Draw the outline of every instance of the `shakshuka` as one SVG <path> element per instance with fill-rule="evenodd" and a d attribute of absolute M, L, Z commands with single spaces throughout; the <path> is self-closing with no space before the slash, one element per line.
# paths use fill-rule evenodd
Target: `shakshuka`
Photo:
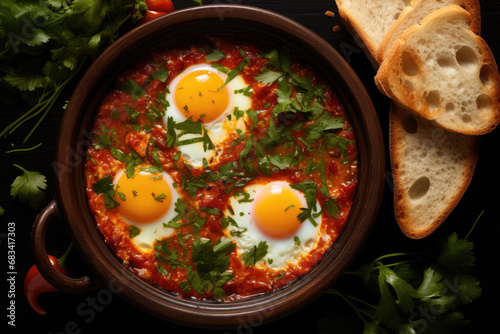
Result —
<path fill-rule="evenodd" d="M 108 245 L 131 271 L 144 280 L 184 297 L 224 301 L 231 301 L 269 292 L 284 286 L 310 270 L 334 243 L 346 223 L 358 181 L 357 147 L 353 130 L 343 106 L 329 84 L 297 55 L 285 48 L 260 44 L 232 36 L 208 36 L 202 39 L 179 43 L 154 51 L 119 76 L 113 89 L 103 100 L 94 123 L 85 168 L 88 201 L 99 229 Z"/>

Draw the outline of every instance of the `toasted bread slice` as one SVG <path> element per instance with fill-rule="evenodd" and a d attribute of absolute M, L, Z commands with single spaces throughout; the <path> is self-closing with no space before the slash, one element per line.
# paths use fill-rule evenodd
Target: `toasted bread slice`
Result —
<path fill-rule="evenodd" d="M 400 228 L 405 235 L 411 238 L 417 239 L 425 237 L 432 233 L 447 217 L 459 202 L 467 188 L 474 172 L 478 157 L 478 137 L 448 132 L 428 121 L 397 105 L 392 102 L 390 117 L 390 152 L 394 186 L 394 203 L 396 219 Z"/>
<path fill-rule="evenodd" d="M 378 88 L 395 102 L 412 110 L 419 115 L 450 131 L 471 135 L 485 134 L 493 130 L 500 121 L 500 77 L 493 54 L 484 40 L 470 30 L 471 17 L 467 11 L 455 4 L 440 9 L 427 16 L 420 25 L 409 27 L 394 44 L 389 53 L 380 66 L 375 79 Z"/>
<path fill-rule="evenodd" d="M 381 41 L 377 51 L 376 61 L 380 64 L 387 56 L 393 43 L 410 27 L 420 23 L 426 16 L 439 9 L 449 5 L 458 5 L 467 10 L 471 16 L 471 30 L 479 36 L 481 23 L 480 9 L 479 0 L 412 0 L 399 16 L 395 23 L 389 29 Z"/>
<path fill-rule="evenodd" d="M 376 0 L 335 0 L 342 21 L 349 31 L 356 39 L 374 66 L 377 67 L 376 58 L 378 48 L 382 39 L 386 33 L 399 16 L 399 15 L 411 0 L 386 0 L 382 1 Z"/>

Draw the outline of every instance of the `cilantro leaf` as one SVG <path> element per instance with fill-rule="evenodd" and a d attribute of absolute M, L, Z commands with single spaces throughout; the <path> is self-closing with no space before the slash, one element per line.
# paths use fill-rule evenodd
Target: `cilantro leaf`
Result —
<path fill-rule="evenodd" d="M 137 227 L 133 225 L 129 225 L 129 234 L 130 238 L 133 238 L 141 233 L 141 232 L 140 228 Z"/>
<path fill-rule="evenodd" d="M 473 244 L 465 239 L 459 239 L 456 233 L 452 233 L 444 242 L 441 242 L 440 246 L 441 252 L 437 260 L 438 265 L 443 267 L 448 270 L 455 272 L 465 269 L 471 268 L 474 264 L 475 258 L 473 251 Z"/>
<path fill-rule="evenodd" d="M 423 257 L 421 253 L 392 253 L 381 256 L 357 270 L 349 273 L 358 277 L 362 278 L 368 291 L 372 291 L 373 283 L 378 287 L 379 304 L 374 305 L 358 298 L 345 295 L 335 289 L 329 289 L 328 292 L 340 296 L 350 304 L 364 323 L 366 333 L 385 333 L 389 332 L 406 333 L 414 333 L 422 331 L 433 333 L 453 333 L 470 322 L 461 311 L 460 307 L 470 303 L 481 295 L 480 283 L 470 272 L 474 263 L 473 244 L 465 238 L 461 239 L 454 232 L 424 255 L 435 257 L 433 261 Z M 387 263 L 389 258 L 398 257 L 398 262 Z"/>
<path fill-rule="evenodd" d="M 210 240 L 203 240 L 199 238 L 193 243 L 191 255 L 197 271 L 190 267 L 187 272 L 187 278 L 190 285 L 200 294 L 204 294 L 208 291 L 212 291 L 212 298 L 217 299 L 226 297 L 225 291 L 221 287 L 232 278 L 232 273 L 226 271 L 230 262 L 228 255 L 232 252 L 236 245 L 228 238 L 222 236 L 215 244 Z M 183 283 L 183 289 L 188 287 L 186 283 Z"/>
<path fill-rule="evenodd" d="M 217 49 L 213 49 L 206 57 L 205 60 L 209 61 L 213 61 L 215 62 L 220 60 L 226 58 L 226 56 L 221 50 Z"/>
<path fill-rule="evenodd" d="M 24 171 L 22 175 L 16 177 L 11 185 L 11 189 L 10 193 L 12 197 L 17 198 L 22 202 L 28 204 L 29 207 L 35 210 L 40 209 L 43 204 L 45 197 L 45 193 L 42 191 L 46 189 L 46 177 L 38 172 L 34 171 L 29 171 L 18 165 L 12 165 Z"/>
<path fill-rule="evenodd" d="M 118 86 L 118 90 L 123 91 L 121 92 L 126 92 L 130 93 L 133 101 L 135 101 L 142 97 L 142 96 L 146 94 L 146 90 L 140 85 L 132 79 L 128 79 L 122 83 Z"/>
<path fill-rule="evenodd" d="M 344 125 L 344 117 L 333 117 L 330 112 L 324 112 L 308 129 L 308 134 L 306 138 L 307 142 L 311 143 L 323 137 L 324 132 L 331 130 L 338 130 L 343 129 Z"/>
<path fill-rule="evenodd" d="M 104 196 L 105 204 L 105 208 L 108 210 L 114 209 L 120 205 L 115 199 L 116 192 L 114 188 L 113 181 L 110 175 L 109 175 L 95 182 L 92 187 L 94 192 L 99 195 L 101 194 Z"/>
<path fill-rule="evenodd" d="M 246 266 L 255 266 L 256 262 L 264 258 L 268 251 L 268 246 L 266 242 L 264 241 L 260 241 L 258 245 L 255 245 L 250 249 L 243 254 L 243 259 Z"/>
<path fill-rule="evenodd" d="M 262 68 L 261 73 L 254 77 L 255 80 L 265 84 L 270 85 L 272 84 L 282 76 L 282 72 L 273 71 L 267 68 Z"/>
<path fill-rule="evenodd" d="M 244 68 L 246 64 L 246 62 L 244 61 L 242 61 L 233 69 L 228 72 L 227 75 L 226 81 L 224 83 L 220 88 L 219 86 L 219 90 L 223 88 L 225 86 L 237 76 Z"/>
<path fill-rule="evenodd" d="M 443 276 L 431 268 L 427 268 L 424 272 L 424 275 L 422 283 L 416 291 L 418 296 L 421 300 L 426 300 L 434 298 L 441 296 L 441 293 L 445 285 L 441 281 Z"/>

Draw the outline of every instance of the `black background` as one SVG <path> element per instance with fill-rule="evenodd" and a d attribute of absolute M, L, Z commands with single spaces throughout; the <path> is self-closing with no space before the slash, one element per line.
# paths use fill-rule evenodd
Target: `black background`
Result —
<path fill-rule="evenodd" d="M 8 137 L 0 139 L 1 168 L 0 187 L 0 204 L 6 211 L 4 216 L 0 216 L 0 232 L 2 277 L 7 280 L 7 222 L 14 222 L 16 227 L 16 327 L 7 326 L 7 305 L 2 296 L 2 324 L 8 333 L 90 333 L 150 331 L 200 333 L 210 330 L 186 328 L 161 321 L 146 314 L 114 295 L 109 297 L 98 290 L 85 294 L 48 293 L 40 297 L 40 302 L 48 315 L 41 316 L 33 312 L 25 301 L 22 289 L 25 274 L 34 262 L 30 244 L 30 231 L 37 213 L 9 195 L 11 182 L 22 172 L 11 165 L 16 163 L 29 170 L 36 170 L 47 176 L 47 201 L 55 195 L 54 176 L 51 164 L 54 158 L 56 141 L 64 103 L 72 94 L 72 86 L 65 91 L 35 135 L 23 146 L 22 140 L 31 127 L 25 125 Z M 498 161 L 500 130 L 491 133 L 482 137 L 479 160 L 475 174 L 470 186 L 459 204 L 442 226 L 432 235 L 422 240 L 412 240 L 405 237 L 400 231 L 394 218 L 389 161 L 387 161 L 387 181 L 380 213 L 372 233 L 353 267 L 356 268 L 380 255 L 393 252 L 423 250 L 455 230 L 461 238 L 465 236 L 480 213 L 484 210 L 484 214 L 469 238 L 475 245 L 475 252 L 477 257 L 475 275 L 480 279 L 483 292 L 482 296 L 464 309 L 466 317 L 473 321 L 463 332 L 491 332 L 495 327 L 500 313 L 499 260 L 500 250 L 498 237 L 500 220 L 499 199 L 500 177 Z M 389 100 L 378 92 L 373 81 L 375 72 L 365 56 L 340 21 L 334 1 L 265 0 L 245 1 L 236 0 L 212 1 L 205 0 L 205 4 L 220 3 L 252 5 L 277 12 L 295 20 L 313 30 L 337 49 L 351 65 L 365 85 L 376 107 L 387 144 Z M 250 324 L 244 323 L 234 330 L 214 331 L 214 333 L 274 333 L 278 332 L 339 333 L 362 333 L 362 324 L 351 309 L 339 297 L 324 294 L 316 301 L 299 309 L 289 316 L 271 323 L 262 324 L 258 321 Z M 500 15 L 500 5 L 497 0 L 481 0 L 482 14 L 482 35 L 500 62 L 500 37 L 498 30 Z M 58 257 L 63 253 L 70 240 L 62 221 L 56 219 L 51 223 L 47 236 L 47 251 Z M 24 106 L 1 106 L 2 111 L 0 121 L 2 129 L 26 110 Z M 88 273 L 77 252 L 73 251 L 70 256 L 68 265 L 70 274 L 75 277 Z M 335 286 L 340 290 L 359 294 L 362 285 L 361 281 L 342 279 Z M 30 152 L 5 153 L 12 148 L 31 147 L 41 142 L 42 146 Z M 197 5 L 189 0 L 173 0 L 174 6 L 178 9 Z M 324 15 L 328 9 L 337 14 L 334 18 Z M 79 308 L 87 311 L 84 316 L 76 310 Z M 340 31 L 334 32 L 332 27 L 340 25 Z M 8 291 L 6 287 L 0 295 L 5 296 Z"/>

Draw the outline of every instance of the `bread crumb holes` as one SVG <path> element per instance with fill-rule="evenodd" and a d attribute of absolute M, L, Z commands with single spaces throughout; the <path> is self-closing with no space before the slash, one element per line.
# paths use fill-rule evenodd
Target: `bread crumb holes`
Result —
<path fill-rule="evenodd" d="M 489 85 L 492 80 L 493 75 L 493 71 L 491 67 L 488 65 L 483 65 L 480 71 L 480 79 L 483 85 Z"/>
<path fill-rule="evenodd" d="M 409 53 L 405 51 L 405 52 L 402 53 L 402 65 L 404 73 L 409 76 L 416 76 L 420 73 L 418 67 L 414 61 Z"/>
<path fill-rule="evenodd" d="M 438 66 L 445 70 L 450 71 L 455 71 L 456 69 L 456 64 L 453 58 L 451 58 L 446 56 L 442 56 L 438 58 L 437 61 Z"/>
<path fill-rule="evenodd" d="M 426 99 L 427 101 L 427 103 L 430 109 L 438 109 L 440 104 L 440 95 L 439 91 L 435 90 L 434 90 L 430 92 L 429 92 Z"/>
<path fill-rule="evenodd" d="M 405 131 L 410 134 L 414 134 L 417 132 L 418 128 L 418 123 L 416 119 L 413 115 L 408 115 L 404 117 L 402 124 Z"/>
<path fill-rule="evenodd" d="M 493 104 L 491 97 L 485 94 L 482 94 L 477 97 L 476 102 L 477 107 L 480 111 L 487 110 L 491 108 Z"/>
<path fill-rule="evenodd" d="M 423 176 L 414 181 L 408 192 L 409 197 L 413 200 L 417 200 L 421 198 L 427 194 L 430 188 L 430 180 L 427 176 Z"/>
<path fill-rule="evenodd" d="M 468 68 L 477 66 L 478 62 L 478 60 L 476 54 L 473 49 L 467 46 L 462 46 L 461 48 L 457 50 L 456 55 L 456 59 L 459 65 L 463 67 Z"/>

